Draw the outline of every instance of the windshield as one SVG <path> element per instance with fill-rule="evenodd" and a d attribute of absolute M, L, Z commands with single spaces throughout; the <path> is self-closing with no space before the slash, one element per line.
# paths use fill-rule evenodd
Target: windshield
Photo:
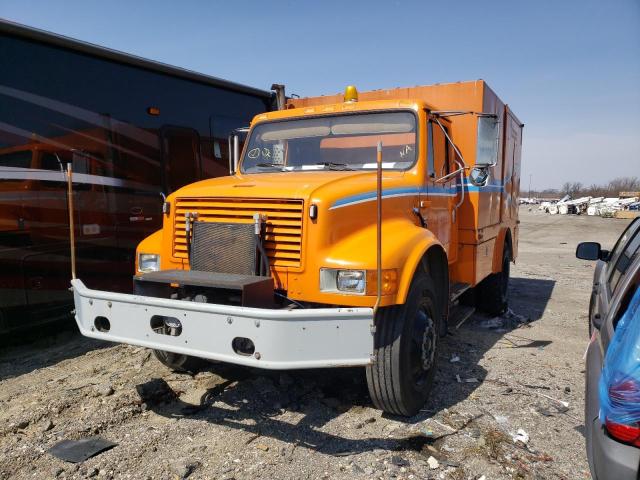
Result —
<path fill-rule="evenodd" d="M 416 157 L 416 122 L 414 113 L 398 111 L 396 112 L 361 114 L 347 114 L 281 121 L 258 124 L 252 130 L 242 161 L 242 173 L 256 173 L 276 170 L 283 171 L 318 170 L 356 170 L 376 168 L 376 150 L 379 140 L 383 146 L 383 169 L 406 169 L 414 164 Z"/>

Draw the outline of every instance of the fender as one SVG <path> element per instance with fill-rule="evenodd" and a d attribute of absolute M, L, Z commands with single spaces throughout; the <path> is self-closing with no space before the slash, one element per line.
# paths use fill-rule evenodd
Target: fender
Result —
<path fill-rule="evenodd" d="M 411 283 L 418 266 L 421 265 L 422 259 L 428 250 L 434 246 L 443 249 L 442 245 L 431 231 L 420 228 L 416 228 L 411 235 L 407 236 L 407 242 L 403 245 L 410 252 L 406 259 L 400 275 L 396 300 L 396 304 L 403 304 L 406 300 Z"/>

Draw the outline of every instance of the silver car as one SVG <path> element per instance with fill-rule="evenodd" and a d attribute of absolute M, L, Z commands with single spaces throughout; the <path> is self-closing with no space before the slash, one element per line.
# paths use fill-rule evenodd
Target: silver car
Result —
<path fill-rule="evenodd" d="M 599 383 L 608 346 L 613 338 L 618 320 L 625 312 L 630 300 L 640 286 L 640 218 L 636 218 L 626 229 L 611 252 L 602 249 L 599 243 L 585 241 L 577 246 L 576 255 L 580 259 L 597 261 L 589 310 L 589 330 L 591 337 L 586 356 L 585 420 L 587 453 L 592 477 L 597 480 L 621 480 L 632 479 L 637 480 L 640 467 L 640 424 L 624 425 L 606 422 L 604 426 L 599 417 L 600 409 Z"/>

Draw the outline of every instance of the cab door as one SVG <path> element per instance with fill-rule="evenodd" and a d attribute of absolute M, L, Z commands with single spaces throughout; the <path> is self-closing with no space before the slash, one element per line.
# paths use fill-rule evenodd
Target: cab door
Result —
<path fill-rule="evenodd" d="M 451 147 L 440 125 L 432 120 L 428 120 L 426 132 L 427 146 L 427 170 L 425 178 L 425 186 L 420 196 L 420 213 L 427 223 L 426 227 L 434 233 L 446 250 L 449 262 L 455 261 L 457 254 L 457 243 L 454 212 L 457 199 L 457 175 L 443 181 L 436 181 L 455 171 L 455 164 Z M 443 127 L 447 129 L 446 123 L 441 120 Z"/>

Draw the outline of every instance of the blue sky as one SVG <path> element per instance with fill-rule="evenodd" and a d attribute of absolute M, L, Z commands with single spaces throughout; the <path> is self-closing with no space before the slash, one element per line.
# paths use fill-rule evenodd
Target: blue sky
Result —
<path fill-rule="evenodd" d="M 640 0 L 524 1 L 340 1 L 192 1 L 188 2 L 112 0 L 107 2 L 92 0 L 56 2 L 40 0 L 0 0 L 0 17 L 163 62 L 266 89 L 274 82 L 285 83 L 289 92 L 304 96 L 342 91 L 345 85 L 355 83 L 360 90 L 484 78 L 526 125 L 524 131 L 522 188 L 526 191 L 531 174 L 533 187 L 559 187 L 566 181 L 579 181 L 585 184 L 603 183 L 617 176 L 640 176 Z"/>

